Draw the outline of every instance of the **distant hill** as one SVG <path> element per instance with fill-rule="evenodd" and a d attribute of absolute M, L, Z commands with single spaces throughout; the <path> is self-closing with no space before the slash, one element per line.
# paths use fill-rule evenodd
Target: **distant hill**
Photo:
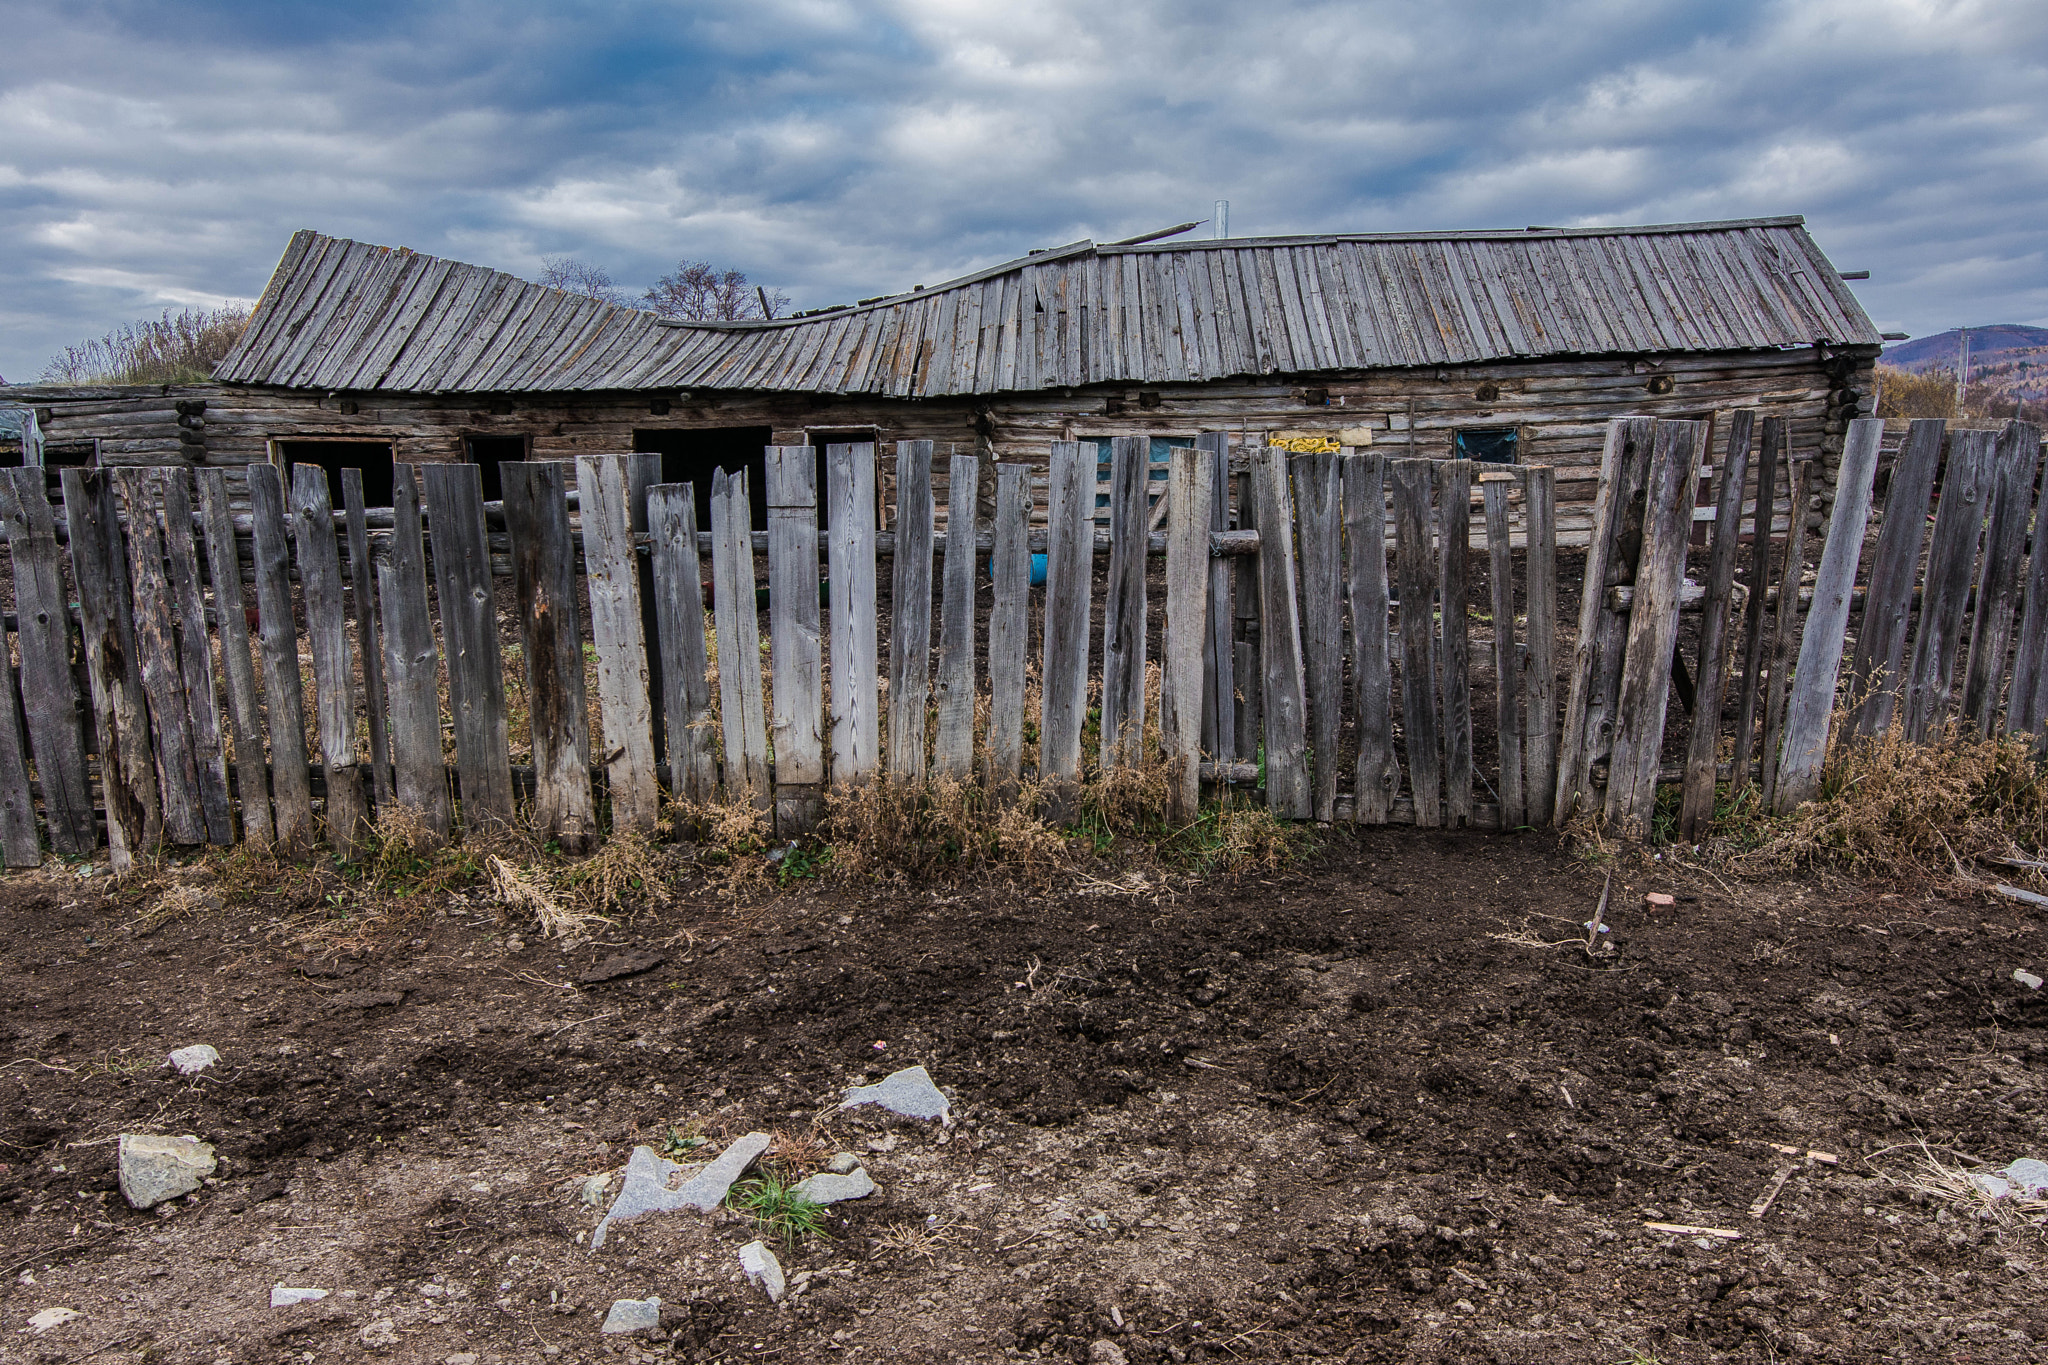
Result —
<path fill-rule="evenodd" d="M 1921 373 L 1934 368 L 1956 369 L 1960 361 L 1963 335 L 1961 328 L 1918 338 L 1885 349 L 1881 357 L 1881 363 L 1909 372 Z M 1994 363 L 2013 358 L 1998 353 L 2048 348 L 2048 328 L 2014 324 L 1968 328 L 1970 353 L 1973 372 L 1979 361 Z"/>

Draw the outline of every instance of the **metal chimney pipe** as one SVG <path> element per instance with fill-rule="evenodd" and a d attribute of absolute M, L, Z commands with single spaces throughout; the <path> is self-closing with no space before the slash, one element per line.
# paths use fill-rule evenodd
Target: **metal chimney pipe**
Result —
<path fill-rule="evenodd" d="M 1229 200 L 1220 199 L 1215 202 L 1215 209 L 1213 219 L 1213 237 L 1220 240 L 1229 237 L 1228 217 L 1229 211 Z"/>

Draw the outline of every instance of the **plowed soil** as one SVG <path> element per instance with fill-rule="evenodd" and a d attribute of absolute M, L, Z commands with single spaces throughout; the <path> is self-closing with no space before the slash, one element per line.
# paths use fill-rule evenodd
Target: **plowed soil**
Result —
<path fill-rule="evenodd" d="M 212 909 L 145 933 L 98 879 L 57 867 L 0 881 L 0 1357 L 31 1361 L 225 1361 L 966 1360 L 1615 1362 L 2037 1360 L 2048 1331 L 2040 1233 L 1903 1187 L 1923 1151 L 2003 1162 L 2048 1152 L 2042 1117 L 2048 999 L 2012 979 L 2016 966 L 2048 975 L 2048 943 L 2018 907 L 1790 883 L 1732 886 L 1650 862 L 1616 872 L 1609 953 L 1581 946 L 1603 873 L 1542 839 L 1396 831 L 1345 836 L 1293 870 L 1173 890 L 1101 869 L 1053 897 L 992 884 L 867 890 L 808 886 L 738 904 L 704 893 L 569 947 L 537 940 L 477 898 L 447 897 L 340 950 L 293 948 L 280 903 Z M 738 1213 L 660 1215 L 622 1226 L 593 1254 L 586 1179 L 620 1169 L 634 1144 L 702 1134 L 705 1154 L 754 1128 L 775 1133 L 786 1169 L 857 1151 L 881 1192 L 830 1211 L 828 1233 L 781 1249 L 800 1290 L 776 1307 L 740 1275 L 734 1253 L 758 1231 Z M 223 1159 L 210 1186 L 171 1207 L 132 1211 L 115 1189 L 117 1133 L 196 1133 Z M 921 1062 L 954 1100 L 952 1128 L 839 1112 L 842 1088 Z M 662 1298 L 660 1334 L 603 1338 L 598 1325 L 613 1299 Z M 222 1064 L 189 1080 L 160 1065 L 167 1049 L 202 1041 L 220 1049 Z M 319 1303 L 269 1308 L 276 1284 L 331 1290 Z M 29 1316 L 61 1305 L 84 1318 L 34 1334 Z M 1652 1221 L 1730 1230 L 1734 1239 L 1656 1231 Z"/>

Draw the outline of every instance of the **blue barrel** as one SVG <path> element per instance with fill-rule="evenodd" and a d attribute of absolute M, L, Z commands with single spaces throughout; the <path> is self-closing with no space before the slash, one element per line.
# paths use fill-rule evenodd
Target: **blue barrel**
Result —
<path fill-rule="evenodd" d="M 1030 582 L 1031 586 L 1043 586 L 1047 578 L 1047 554 L 1032 554 L 1031 559 Z M 992 580 L 995 574 L 995 562 L 993 557 L 989 564 L 989 572 Z"/>

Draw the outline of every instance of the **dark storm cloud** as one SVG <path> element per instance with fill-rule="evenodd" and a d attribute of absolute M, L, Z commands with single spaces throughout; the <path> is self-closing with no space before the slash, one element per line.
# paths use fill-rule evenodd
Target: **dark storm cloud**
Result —
<path fill-rule="evenodd" d="M 1225 196 L 1236 233 L 1636 222 L 1803 212 L 1838 264 L 1876 272 L 1861 293 L 1880 325 L 1924 332 L 1961 322 L 2048 321 L 2048 272 L 2036 223 L 2048 172 L 2048 8 L 2034 4 L 1821 0 L 1775 4 L 1568 0 L 1507 4 L 1024 4 L 978 0 L 785 0 L 743 5 L 43 5 L 0 2 L 10 61 L 0 72 L 0 374 L 28 380 L 60 346 L 157 308 L 254 296 L 292 228 L 306 226 L 532 273 L 544 254 L 573 253 L 638 288 L 685 255 L 739 267 L 810 306 L 904 287 L 1082 236 L 1108 239 L 1207 214 Z"/>

